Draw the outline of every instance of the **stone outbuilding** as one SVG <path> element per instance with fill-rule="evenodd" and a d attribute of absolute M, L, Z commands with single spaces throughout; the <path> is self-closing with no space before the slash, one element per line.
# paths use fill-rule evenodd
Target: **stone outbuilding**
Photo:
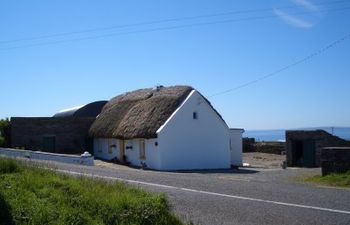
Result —
<path fill-rule="evenodd" d="M 286 147 L 287 161 L 287 165 L 293 167 L 293 166 L 302 167 L 321 167 L 321 154 L 322 148 L 327 147 L 341 147 L 350 146 L 350 142 L 333 135 L 323 130 L 287 130 L 286 133 Z"/>
<path fill-rule="evenodd" d="M 86 151 L 92 151 L 92 140 L 88 136 L 88 132 L 91 126 L 107 101 L 97 101 L 85 105 L 63 110 L 57 113 L 52 117 L 11 117 L 11 148 L 23 148 L 29 150 L 38 150 L 47 152 L 71 154 L 80 154 Z"/>

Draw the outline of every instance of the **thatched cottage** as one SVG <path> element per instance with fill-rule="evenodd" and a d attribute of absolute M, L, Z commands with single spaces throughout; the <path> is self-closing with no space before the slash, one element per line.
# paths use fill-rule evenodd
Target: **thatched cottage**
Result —
<path fill-rule="evenodd" d="M 94 157 L 109 160 L 113 159 L 129 163 L 136 166 L 146 166 L 153 169 L 162 170 L 207 169 L 229 168 L 231 163 L 231 141 L 229 128 L 223 119 L 206 98 L 190 86 L 182 86 L 164 87 L 160 86 L 155 88 L 143 89 L 123 94 L 111 99 L 104 107 L 90 128 L 89 134 L 94 140 Z M 238 158 L 237 163 L 242 161 Z"/>

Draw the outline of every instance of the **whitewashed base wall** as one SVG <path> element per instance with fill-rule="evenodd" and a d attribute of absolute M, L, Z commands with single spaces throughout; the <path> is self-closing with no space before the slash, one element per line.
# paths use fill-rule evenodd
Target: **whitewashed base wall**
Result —
<path fill-rule="evenodd" d="M 87 157 L 85 156 L 70 155 L 64 154 L 49 153 L 45 152 L 26 150 L 13 149 L 5 148 L 0 148 L 0 155 L 7 157 L 18 158 L 25 158 L 39 160 L 43 160 L 59 162 L 73 164 L 89 166 L 94 166 L 94 157 L 92 156 Z"/>

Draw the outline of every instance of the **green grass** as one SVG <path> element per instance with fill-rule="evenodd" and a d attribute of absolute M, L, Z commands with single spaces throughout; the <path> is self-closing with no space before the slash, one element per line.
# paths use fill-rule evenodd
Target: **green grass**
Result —
<path fill-rule="evenodd" d="M 39 168 L 28 167 L 22 163 L 7 159 L 0 159 L 0 225 L 9 225 L 13 224 L 22 225 L 26 224 L 37 225 L 81 225 L 100 224 L 117 225 L 138 224 L 143 225 L 150 224 L 161 225 L 182 224 L 170 211 L 168 203 L 166 199 L 163 195 L 154 195 L 135 188 L 130 187 L 122 183 L 108 182 L 84 178 L 75 178 Z"/>
<path fill-rule="evenodd" d="M 324 176 L 316 176 L 309 178 L 306 179 L 307 182 L 310 182 L 325 185 L 330 186 L 345 187 L 350 188 L 350 171 L 346 173 L 337 173 L 331 174 Z"/>

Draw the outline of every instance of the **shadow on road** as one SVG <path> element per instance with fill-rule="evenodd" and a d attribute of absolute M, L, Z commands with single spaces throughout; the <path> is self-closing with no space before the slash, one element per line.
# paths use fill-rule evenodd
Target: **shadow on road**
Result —
<path fill-rule="evenodd" d="M 172 171 L 170 172 L 183 173 L 190 173 L 207 174 L 219 174 L 217 173 L 224 174 L 251 174 L 258 173 L 261 171 L 251 169 L 243 168 L 234 168 L 232 169 L 217 169 L 199 170 L 188 170 Z"/>

